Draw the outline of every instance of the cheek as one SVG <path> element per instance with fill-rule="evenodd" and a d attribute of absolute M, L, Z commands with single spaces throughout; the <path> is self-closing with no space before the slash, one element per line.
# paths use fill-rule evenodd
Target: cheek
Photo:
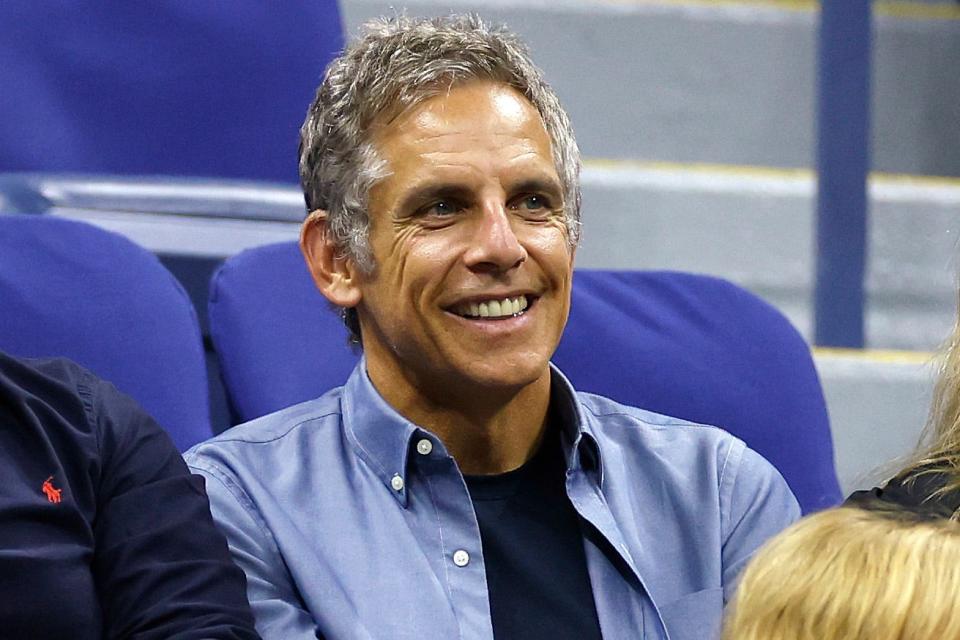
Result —
<path fill-rule="evenodd" d="M 572 266 L 573 253 L 569 243 L 565 227 L 554 225 L 531 228 L 525 235 L 523 242 L 529 253 L 537 259 L 544 269 L 549 269 L 552 276 L 556 276 L 558 272 L 564 273 L 564 278 L 569 279 Z"/>
<path fill-rule="evenodd" d="M 420 235 L 415 234 L 398 240 L 388 261 L 384 263 L 383 278 L 390 283 L 395 292 L 404 292 L 416 298 L 432 292 L 443 283 L 445 274 L 455 261 L 456 254 L 455 243 L 441 234 L 428 234 Z"/>
<path fill-rule="evenodd" d="M 454 260 L 460 252 L 461 241 L 451 233 L 445 233 L 445 230 L 422 235 L 416 238 L 409 244 L 408 253 L 413 264 L 422 269 L 440 269 L 446 264 Z"/>

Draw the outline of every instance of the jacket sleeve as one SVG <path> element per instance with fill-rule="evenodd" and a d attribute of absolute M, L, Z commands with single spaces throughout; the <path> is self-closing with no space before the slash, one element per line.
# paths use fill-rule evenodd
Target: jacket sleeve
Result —
<path fill-rule="evenodd" d="M 316 623 L 304 605 L 273 536 L 254 505 L 230 473 L 200 453 L 192 451 L 184 456 L 191 469 L 206 478 L 213 516 L 219 528 L 226 536 L 233 559 L 245 572 L 247 579 L 247 594 L 253 610 L 257 629 L 265 640 L 302 640 L 320 638 Z"/>
<path fill-rule="evenodd" d="M 106 638 L 245 640 L 258 638 L 246 598 L 244 575 L 231 561 L 225 541 L 212 521 L 202 478 L 192 476 L 166 432 L 132 400 L 109 384 L 91 377 L 86 388 L 81 390 L 89 420 L 93 421 L 99 441 L 100 467 L 96 517 L 93 523 L 94 548 L 93 569 L 102 610 Z"/>
<path fill-rule="evenodd" d="M 738 442 L 727 454 L 721 475 L 721 525 L 723 537 L 722 558 L 722 571 L 724 603 L 731 599 L 735 590 L 738 576 L 755 552 L 770 538 L 800 518 L 799 505 L 780 473 L 767 461 L 755 452 Z"/>

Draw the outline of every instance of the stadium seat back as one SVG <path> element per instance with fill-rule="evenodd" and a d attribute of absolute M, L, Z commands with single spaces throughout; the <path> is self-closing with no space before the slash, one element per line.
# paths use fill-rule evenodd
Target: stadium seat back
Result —
<path fill-rule="evenodd" d="M 835 471 L 833 446 L 825 399 L 808 345 L 783 314 L 756 296 L 729 281 L 707 276 L 665 271 L 575 271 L 570 318 L 554 360 L 579 390 L 594 392 L 633 406 L 723 428 L 737 436 L 779 468 L 806 513 L 839 503 L 841 494 Z"/>
<path fill-rule="evenodd" d="M 212 276 L 208 309 L 211 337 L 235 421 L 245 421 L 318 396 L 332 388 L 344 384 L 360 356 L 360 351 L 348 345 L 348 334 L 337 313 L 316 288 L 296 242 L 284 242 L 249 249 L 227 259 Z"/>
<path fill-rule="evenodd" d="M 68 357 L 94 372 L 137 400 L 168 432 L 181 450 L 211 436 L 207 379 L 203 347 L 196 314 L 184 290 L 154 255 L 119 235 L 79 222 L 38 215 L 0 215 L 0 349 L 20 357 Z"/>
<path fill-rule="evenodd" d="M 281 7 L 268 2 L 156 2 L 86 3 L 80 6 L 22 0 L 0 2 L 0 41 L 4 46 L 0 71 L 0 171 L 99 173 L 126 175 L 167 175 L 270 180 L 292 183 L 297 181 L 296 148 L 300 125 L 326 65 L 343 47 L 342 25 L 337 0 L 285 0 Z"/>

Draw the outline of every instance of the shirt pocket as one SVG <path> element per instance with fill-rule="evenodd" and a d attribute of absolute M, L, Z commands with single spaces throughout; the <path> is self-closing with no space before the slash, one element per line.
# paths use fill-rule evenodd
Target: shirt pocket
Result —
<path fill-rule="evenodd" d="M 711 640 L 718 638 L 723 607 L 723 588 L 712 588 L 691 593 L 681 597 L 665 606 L 659 608 L 660 614 L 671 640 Z"/>

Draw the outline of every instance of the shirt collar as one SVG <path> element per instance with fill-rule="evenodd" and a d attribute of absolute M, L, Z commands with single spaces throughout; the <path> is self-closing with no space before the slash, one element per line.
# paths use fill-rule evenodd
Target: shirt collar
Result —
<path fill-rule="evenodd" d="M 366 370 L 365 357 L 362 357 L 346 383 L 342 397 L 344 426 L 348 437 L 353 443 L 360 457 L 367 462 L 390 492 L 406 507 L 407 501 L 407 460 L 411 439 L 420 429 L 402 416 L 386 402 L 372 384 Z"/>
<path fill-rule="evenodd" d="M 412 439 L 428 438 L 437 453 L 444 453 L 443 443 L 435 435 L 419 427 L 402 416 L 383 399 L 370 380 L 366 370 L 365 358 L 361 358 L 345 385 L 343 396 L 343 419 L 347 435 L 354 445 L 360 457 L 367 462 L 390 492 L 406 507 L 407 501 L 407 461 Z M 597 483 L 602 485 L 602 469 L 600 448 L 569 380 L 551 362 L 551 406 L 562 433 L 561 440 L 568 471 L 583 471 L 589 474 L 596 474 Z"/>
<path fill-rule="evenodd" d="M 597 484 L 601 486 L 603 478 L 601 452 L 597 439 L 592 430 L 590 421 L 584 413 L 582 404 L 578 400 L 575 389 L 570 382 L 556 366 L 551 363 L 551 406 L 561 431 L 561 438 L 568 471 L 577 471 L 581 470 L 589 475 L 596 474 Z"/>

